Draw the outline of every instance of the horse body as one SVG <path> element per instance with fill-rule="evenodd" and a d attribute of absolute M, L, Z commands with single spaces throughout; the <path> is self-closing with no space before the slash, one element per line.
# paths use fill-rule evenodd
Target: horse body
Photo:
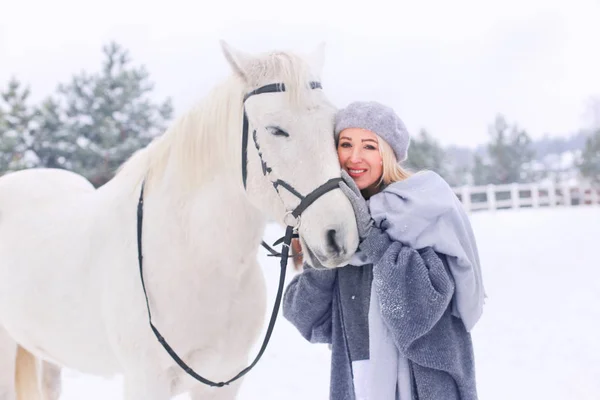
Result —
<path fill-rule="evenodd" d="M 162 136 L 132 156 L 109 183 L 96 190 L 79 176 L 62 170 L 31 170 L 15 172 L 0 178 L 0 324 L 18 344 L 40 358 L 83 372 L 105 376 L 124 374 L 126 400 L 163 400 L 192 389 L 195 399 L 210 395 L 225 399 L 234 399 L 241 380 L 225 388 L 212 389 L 193 380 L 167 355 L 150 328 L 138 265 L 137 236 L 137 209 L 140 190 L 144 186 L 143 254 L 144 276 L 154 323 L 183 360 L 196 371 L 212 381 L 227 381 L 247 365 L 251 346 L 256 342 L 264 321 L 266 303 L 265 282 L 257 261 L 257 250 L 268 217 L 283 222 L 287 211 L 296 207 L 298 199 L 273 187 L 274 178 L 284 179 L 304 194 L 340 173 L 332 137 L 333 112 L 322 93 L 302 88 L 312 76 L 305 71 L 295 58 L 285 54 L 258 59 L 225 48 L 226 56 L 236 75 L 215 90 L 200 107 L 183 117 Z M 303 213 L 299 232 L 303 245 L 323 264 L 332 267 L 346 263 L 359 242 L 352 207 L 341 191 L 335 190 L 322 196 Z M 284 80 L 289 94 L 265 94 L 248 102 L 248 115 L 257 151 L 248 152 L 248 179 L 246 191 L 241 183 L 240 158 L 240 134 L 243 97 L 251 88 Z M 266 175 L 267 162 L 275 177 Z M 282 139 L 281 128 L 291 132 Z"/>
<path fill-rule="evenodd" d="M 94 244 L 89 227 L 95 225 L 94 188 L 78 186 L 78 176 L 61 170 L 27 170 L 10 174 L 0 181 L 0 208 L 2 215 L 0 223 L 0 319 L 5 329 L 23 345 L 47 359 L 65 365 L 73 365 L 82 371 L 105 374 L 115 370 L 117 363 L 112 355 L 100 315 L 102 270 L 92 261 L 101 244 Z M 19 236 L 28 240 L 13 240 Z"/>
<path fill-rule="evenodd" d="M 177 196 L 177 188 L 169 184 L 154 187 L 152 195 L 146 197 L 144 204 L 143 254 L 145 282 L 149 295 L 153 321 L 181 357 L 198 372 L 205 371 L 211 380 L 226 380 L 241 370 L 247 361 L 247 350 L 256 339 L 263 322 L 265 313 L 265 283 L 256 258 L 257 250 L 255 243 L 260 242 L 265 223 L 264 216 L 240 195 L 237 181 L 233 183 L 231 177 L 216 176 L 214 180 L 193 191 Z M 139 272 L 137 267 L 136 212 L 139 193 L 133 192 L 121 206 L 104 211 L 98 222 L 111 232 L 120 220 L 123 228 L 105 244 L 107 251 L 117 249 L 134 257 L 120 257 L 117 261 L 108 251 L 104 252 L 111 282 L 107 282 L 103 298 L 106 328 L 115 333 L 113 345 L 122 359 L 121 364 L 132 363 L 132 370 L 141 362 L 157 366 L 157 371 L 171 382 L 172 394 L 177 394 L 197 384 L 178 367 L 159 344 L 149 327 Z M 142 339 L 151 351 L 142 355 L 137 348 Z M 123 313 L 123 299 L 127 299 L 132 309 Z M 106 185 L 104 195 L 112 197 L 112 185 Z"/>
<path fill-rule="evenodd" d="M 18 203 L 19 211 L 7 208 L 0 198 L 0 207 L 7 215 L 0 224 L 0 243 L 12 243 L 10 236 L 29 235 L 29 242 L 21 249 L 0 247 L 0 293 L 11 300 L 0 302 L 0 316 L 3 324 L 21 344 L 51 361 L 88 373 L 108 376 L 122 372 L 122 363 L 145 339 L 155 352 L 143 355 L 148 363 L 159 363 L 166 372 L 173 364 L 149 329 L 137 264 L 136 221 L 137 193 L 131 192 L 124 199 L 112 189 L 121 184 L 118 179 L 95 192 L 74 190 L 71 196 L 63 190 L 73 178 L 72 174 L 60 170 L 36 171 L 35 177 L 65 182 L 52 187 L 63 191 L 33 198 L 25 195 Z M 215 380 L 228 378 L 242 368 L 247 359 L 240 350 L 252 344 L 262 324 L 265 310 L 264 282 L 256 258 L 256 241 L 260 242 L 265 219 L 242 198 L 226 192 L 229 187 L 219 180 L 205 186 L 185 199 L 156 195 L 145 202 L 145 218 L 153 220 L 154 227 L 144 231 L 144 253 L 147 287 L 151 297 L 151 306 L 155 323 L 173 346 L 201 371 L 209 368 Z M 0 193 L 15 192 L 22 180 L 14 179 L 0 184 Z M 241 211 L 244 221 L 231 220 L 231 210 Z M 37 289 L 24 291 L 21 282 Z M 34 180 L 23 187 L 39 187 Z M 16 172 L 14 178 L 33 171 Z M 132 353 L 133 363 L 140 361 Z M 54 243 L 50 252 L 47 243 Z"/>

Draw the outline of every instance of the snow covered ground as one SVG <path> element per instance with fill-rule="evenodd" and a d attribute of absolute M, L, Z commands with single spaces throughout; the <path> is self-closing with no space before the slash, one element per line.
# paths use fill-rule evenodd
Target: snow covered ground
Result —
<path fill-rule="evenodd" d="M 600 246 L 600 207 L 584 207 L 486 212 L 472 214 L 472 221 L 478 241 L 483 267 L 483 275 L 488 297 L 483 317 L 473 331 L 479 392 L 482 400 L 530 399 L 559 400 L 600 400 L 600 263 L 598 258 Z M 325 346 L 307 344 L 286 320 L 280 317 L 269 347 L 256 368 L 249 373 L 239 396 L 240 400 L 328 400 L 329 352 Z M 120 378 L 104 380 L 65 370 L 63 400 L 122 399 Z M 261 256 L 261 262 L 264 267 L 272 301 L 276 289 L 279 260 Z M 264 236 L 270 242 L 279 237 L 282 231 L 271 225 Z M 176 400 L 188 399 L 184 394 Z"/>

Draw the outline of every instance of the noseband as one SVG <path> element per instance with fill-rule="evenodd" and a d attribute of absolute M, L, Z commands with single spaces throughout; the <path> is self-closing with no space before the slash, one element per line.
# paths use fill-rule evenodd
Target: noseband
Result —
<path fill-rule="evenodd" d="M 275 242 L 274 246 L 282 242 L 282 252 L 277 252 L 263 241 L 261 245 L 269 251 L 271 256 L 280 257 L 280 276 L 277 294 L 266 333 L 261 348 L 252 363 L 232 378 L 223 382 L 214 382 L 199 375 L 180 358 L 154 325 L 152 319 L 147 292 L 143 276 L 142 235 L 144 188 L 144 181 L 141 187 L 137 210 L 137 239 L 139 271 L 147 308 L 149 324 L 158 341 L 177 364 L 189 375 L 204 384 L 216 387 L 222 387 L 242 377 L 254 367 L 262 356 L 267 346 L 273 331 L 282 298 L 290 247 L 292 238 L 297 237 L 297 230 L 299 226 L 301 214 L 313 203 L 324 194 L 339 187 L 342 178 L 332 178 L 305 196 L 301 194 L 290 184 L 280 179 L 270 181 L 281 199 L 280 188 L 284 188 L 299 199 L 300 203 L 292 210 L 287 211 L 283 222 L 287 225 L 284 237 Z M 242 143 L 242 176 L 244 188 L 246 189 L 247 177 L 247 151 L 249 136 L 249 123 L 244 105 L 243 110 Z M 267 93 L 285 92 L 285 85 L 280 82 L 263 86 L 245 95 L 243 102 L 252 96 Z M 263 174 L 267 178 L 272 171 L 263 160 L 257 139 L 255 130 L 253 130 L 253 139 L 261 161 Z M 321 84 L 317 82 L 310 82 L 310 89 L 321 88 Z M 291 222 L 288 217 L 294 218 Z"/>

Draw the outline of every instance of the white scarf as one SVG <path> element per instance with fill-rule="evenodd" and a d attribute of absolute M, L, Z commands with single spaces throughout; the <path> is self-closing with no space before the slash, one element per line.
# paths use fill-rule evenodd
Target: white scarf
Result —
<path fill-rule="evenodd" d="M 369 313 L 369 345 L 370 363 L 368 383 L 368 400 L 412 400 L 412 394 L 411 375 L 407 358 L 400 354 L 387 327 L 382 320 L 379 299 L 374 284 L 371 289 L 371 293 Z"/>
<path fill-rule="evenodd" d="M 353 381 L 356 400 L 412 400 L 412 393 L 411 376 L 408 359 L 400 354 L 387 327 L 382 319 L 378 294 L 373 284 L 371 288 L 368 319 L 369 333 L 369 360 L 362 361 L 353 363 Z"/>

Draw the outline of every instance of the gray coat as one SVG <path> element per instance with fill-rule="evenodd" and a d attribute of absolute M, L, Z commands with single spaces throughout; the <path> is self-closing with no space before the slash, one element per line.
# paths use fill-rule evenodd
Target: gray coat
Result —
<path fill-rule="evenodd" d="M 444 259 L 429 248 L 418 251 L 397 242 L 390 242 L 386 234 L 374 229 L 362 248 L 372 247 L 376 259 L 375 268 L 369 265 L 359 267 L 349 266 L 333 270 L 306 269 L 292 280 L 286 291 L 283 304 L 283 314 L 309 342 L 332 344 L 330 400 L 355 400 L 352 363 L 369 358 L 368 321 L 369 297 L 372 283 L 378 287 L 383 319 L 389 325 L 396 347 L 409 359 L 413 388 L 413 399 L 426 400 L 477 400 L 473 352 L 470 334 L 466 330 L 461 320 L 451 314 L 450 302 L 454 291 L 454 284 Z"/>
<path fill-rule="evenodd" d="M 305 270 L 293 279 L 286 290 L 283 302 L 283 314 L 309 342 L 331 344 L 332 353 L 330 400 L 356 400 L 355 383 L 361 362 L 370 359 L 369 338 L 371 331 L 369 314 L 371 297 L 376 298 L 382 319 L 400 356 L 408 362 L 411 400 L 477 400 L 473 349 L 470 335 L 460 317 L 453 313 L 452 303 L 456 293 L 455 281 L 446 255 L 435 251 L 432 246 L 416 249 L 391 238 L 385 228 L 374 228 L 359 247 L 360 258 L 367 263 L 361 266 L 350 265 L 334 270 L 313 269 L 305 265 Z M 402 400 L 406 397 L 396 393 L 396 398 Z"/>

